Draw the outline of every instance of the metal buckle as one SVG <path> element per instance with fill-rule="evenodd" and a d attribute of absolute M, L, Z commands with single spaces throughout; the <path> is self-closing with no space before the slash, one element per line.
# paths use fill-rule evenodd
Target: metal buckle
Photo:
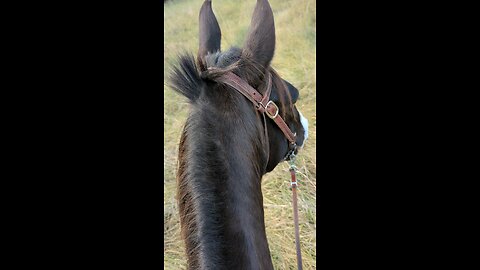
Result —
<path fill-rule="evenodd" d="M 278 116 L 279 110 L 278 106 L 271 100 L 266 104 L 265 109 L 265 111 L 268 117 L 272 119 L 276 118 Z M 276 109 L 276 111 L 274 115 L 271 115 L 267 109 L 269 105 L 269 104 L 273 104 L 273 105 Z"/>

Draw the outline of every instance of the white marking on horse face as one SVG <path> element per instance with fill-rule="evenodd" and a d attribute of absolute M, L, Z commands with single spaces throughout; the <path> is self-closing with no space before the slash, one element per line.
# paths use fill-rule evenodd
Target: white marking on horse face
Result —
<path fill-rule="evenodd" d="M 306 139 L 307 141 L 308 135 L 308 120 L 304 117 L 300 111 L 300 110 L 297 109 L 299 113 L 300 117 L 300 121 L 304 129 L 304 140 L 301 146 L 302 148 L 305 144 Z"/>

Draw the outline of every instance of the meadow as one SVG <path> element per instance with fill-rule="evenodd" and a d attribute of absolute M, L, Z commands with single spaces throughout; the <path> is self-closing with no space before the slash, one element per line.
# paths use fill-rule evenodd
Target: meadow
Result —
<path fill-rule="evenodd" d="M 274 14 L 276 31 L 276 49 L 272 64 L 280 76 L 296 86 L 300 93 L 296 106 L 309 121 L 309 137 L 304 148 L 298 155 L 296 164 L 298 168 L 297 177 L 299 182 L 298 197 L 301 245 L 304 269 L 316 269 L 316 105 L 316 0 L 269 0 Z M 185 98 L 177 94 L 167 86 L 165 80 L 164 85 L 164 262 L 164 270 L 186 269 L 186 261 L 183 242 L 180 236 L 180 227 L 176 197 L 176 170 L 179 138 L 189 110 L 189 106 Z M 262 186 L 267 237 L 275 269 L 296 269 L 296 257 L 292 203 L 288 165 L 285 161 L 278 165 L 276 169 L 263 177 Z M 186 52 L 196 55 L 198 48 L 198 14 L 203 0 L 172 0 L 164 3 L 164 79 L 167 77 L 179 54 Z M 212 6 L 222 31 L 222 49 L 227 49 L 231 46 L 242 46 L 256 1 L 252 0 L 213 0 Z"/>

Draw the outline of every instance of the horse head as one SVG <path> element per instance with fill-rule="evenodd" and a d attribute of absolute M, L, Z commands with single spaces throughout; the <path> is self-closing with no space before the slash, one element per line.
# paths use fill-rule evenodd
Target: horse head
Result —
<path fill-rule="evenodd" d="M 247 38 L 242 47 L 232 47 L 225 51 L 221 51 L 221 30 L 212 8 L 212 0 L 206 0 L 201 7 L 199 17 L 199 47 L 195 63 L 186 57 L 183 60 L 182 68 L 197 73 L 189 76 L 190 81 L 196 81 L 192 85 L 201 85 L 188 93 L 188 83 L 179 79 L 185 76 L 174 76 L 172 80 L 174 89 L 188 97 L 192 103 L 197 102 L 200 96 L 217 95 L 217 102 L 219 94 L 223 96 L 228 92 L 238 95 L 234 89 L 221 83 L 219 77 L 229 72 L 234 73 L 259 92 L 264 95 L 268 84 L 267 75 L 271 77 L 271 91 L 269 100 L 278 105 L 280 114 L 292 132 L 296 135 L 295 142 L 301 149 L 308 136 L 308 122 L 295 105 L 299 97 L 299 90 L 289 82 L 280 77 L 276 71 L 270 66 L 275 50 L 275 29 L 273 13 L 268 0 L 258 0 L 254 10 Z M 267 119 L 263 126 L 267 128 L 268 141 L 264 147 L 268 147 L 268 161 L 264 173 L 272 171 L 281 161 L 290 159 L 288 153 L 292 150 L 287 139 L 279 128 L 274 122 Z M 231 103 L 222 98 L 216 106 L 221 109 L 228 110 Z M 237 117 L 253 117 L 255 112 L 252 108 L 250 112 Z M 175 75 L 182 74 L 181 70 L 175 68 Z M 293 154 L 297 154 L 299 149 L 295 149 Z M 260 128 L 256 134 L 262 133 Z"/>

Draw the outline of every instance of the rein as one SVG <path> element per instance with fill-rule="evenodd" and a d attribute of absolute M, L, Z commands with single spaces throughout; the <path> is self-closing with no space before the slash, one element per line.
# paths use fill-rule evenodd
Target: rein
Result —
<path fill-rule="evenodd" d="M 291 186 L 292 192 L 293 210 L 294 215 L 295 233 L 296 244 L 297 262 L 297 266 L 299 270 L 302 270 L 302 261 L 300 245 L 299 238 L 299 226 L 298 215 L 297 194 L 297 184 L 295 171 L 296 167 L 295 168 L 294 161 L 295 157 L 293 156 L 289 161 L 290 165 L 289 172 L 290 170 L 291 178 Z"/>
<path fill-rule="evenodd" d="M 272 80 L 270 72 L 267 72 L 267 81 L 266 90 L 264 95 L 261 94 L 251 86 L 244 80 L 232 72 L 227 72 L 215 80 L 230 86 L 235 89 L 252 102 L 257 110 L 261 112 L 264 118 L 265 135 L 268 139 L 265 114 L 274 121 L 283 133 L 289 142 L 289 150 L 284 159 L 289 161 L 290 166 L 289 170 L 291 175 L 291 183 L 293 206 L 295 229 L 296 248 L 297 258 L 297 266 L 299 270 L 302 270 L 302 261 L 299 237 L 298 204 L 297 206 L 297 186 L 294 163 L 295 159 L 295 151 L 297 147 L 295 140 L 296 138 L 296 134 L 292 132 L 288 126 L 279 114 L 279 107 L 270 99 Z"/>

